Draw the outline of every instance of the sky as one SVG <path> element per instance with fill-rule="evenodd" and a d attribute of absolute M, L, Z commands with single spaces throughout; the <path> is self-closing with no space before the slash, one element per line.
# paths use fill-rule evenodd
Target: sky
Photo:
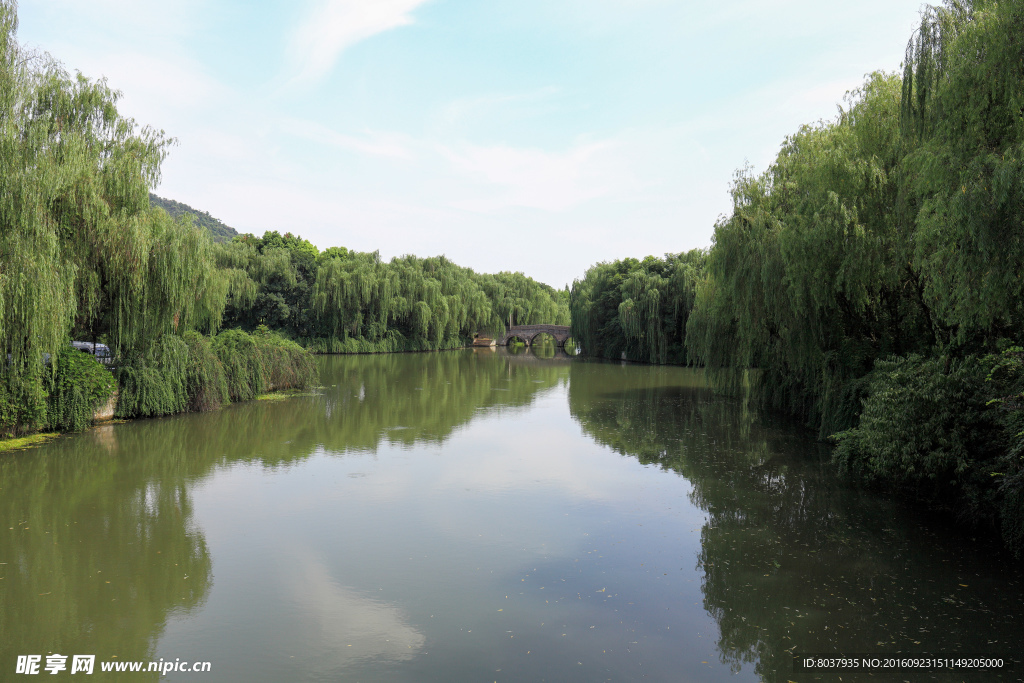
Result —
<path fill-rule="evenodd" d="M 122 94 L 120 112 L 176 138 L 155 193 L 208 212 L 241 232 L 292 231 L 319 246 L 381 252 L 382 257 L 443 255 L 478 272 L 517 271 L 561 289 L 599 262 L 710 247 L 716 219 L 731 212 L 730 185 L 738 168 L 767 169 L 786 136 L 805 124 L 833 118 L 846 95 L 875 70 L 897 71 L 923 5 L 917 0 L 719 0 L 287 0 L 19 0 L 19 42 L 49 52 L 73 72 L 105 79 Z"/>

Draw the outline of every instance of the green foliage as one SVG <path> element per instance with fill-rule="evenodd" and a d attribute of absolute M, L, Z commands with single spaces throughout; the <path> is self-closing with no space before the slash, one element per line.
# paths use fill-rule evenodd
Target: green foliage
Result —
<path fill-rule="evenodd" d="M 180 202 L 160 197 L 150 192 L 149 197 L 151 206 L 159 207 L 168 213 L 172 218 L 177 219 L 181 216 L 190 217 L 194 225 L 209 232 L 213 241 L 217 243 L 229 241 L 238 235 L 237 231 L 204 211 L 200 211 Z"/>
<path fill-rule="evenodd" d="M 687 323 L 694 305 L 698 283 L 702 277 L 706 255 L 702 249 L 680 254 L 668 254 L 662 259 L 649 256 L 642 261 L 631 259 L 599 264 L 589 269 L 582 280 L 575 281 L 571 292 L 572 336 L 588 355 L 617 359 L 624 355 L 627 359 L 656 363 L 691 364 L 691 359 L 684 345 Z"/>
<path fill-rule="evenodd" d="M 342 247 L 333 247 L 321 253 L 307 241 L 290 233 L 266 232 L 261 239 L 247 234 L 216 248 L 216 260 L 228 294 L 224 323 L 251 331 L 262 325 L 298 340 L 317 352 L 348 353 L 410 351 L 463 347 L 475 332 L 503 333 L 506 324 L 568 324 L 568 296 L 519 273 L 480 275 L 452 263 L 444 257 L 422 258 L 408 255 L 383 262 L 377 253 L 351 252 Z"/>
<path fill-rule="evenodd" d="M 870 387 L 858 427 L 835 435 L 838 444 L 833 457 L 841 469 L 868 479 L 909 490 L 934 505 L 978 521 L 990 520 L 1000 525 L 1006 545 L 1019 556 L 1024 554 L 1024 434 L 1024 363 L 1020 347 L 1012 347 L 1000 354 L 958 360 L 912 356 L 878 361 L 869 379 Z"/>
<path fill-rule="evenodd" d="M 10 365 L 0 371 L 0 434 L 15 436 L 31 432 L 42 427 L 46 420 L 46 392 L 44 386 L 43 366 L 40 362 L 38 365 L 31 364 L 17 370 Z"/>
<path fill-rule="evenodd" d="M 261 327 L 252 335 L 238 329 L 222 331 L 213 341 L 211 347 L 223 366 L 228 394 L 233 401 L 250 400 L 267 391 L 292 388 L 305 388 L 315 383 L 317 375 L 315 365 L 309 353 L 297 344 Z"/>
<path fill-rule="evenodd" d="M 98 302 L 98 262 L 105 258 L 108 239 L 124 228 L 131 229 L 147 182 L 155 177 L 167 141 L 158 133 L 145 129 L 138 134 L 132 121 L 117 116 L 116 95 L 103 82 L 71 77 L 48 55 L 28 53 L 16 43 L 16 6 L 10 1 L 0 5 L 0 226 L 0 342 L 0 358 L 11 358 L 4 370 L 6 427 L 17 431 L 37 427 L 42 421 L 41 359 L 44 353 L 55 354 L 68 338 L 71 323 L 80 309 L 94 311 Z"/>
<path fill-rule="evenodd" d="M 45 421 L 46 396 L 41 358 L 58 353 L 73 333 L 103 338 L 116 354 L 140 358 L 148 342 L 162 334 L 196 327 L 215 329 L 219 323 L 223 288 L 209 287 L 212 270 L 208 236 L 148 205 L 148 189 L 159 181 L 160 165 L 173 141 L 159 131 L 139 126 L 116 111 L 119 94 L 101 80 L 71 75 L 49 55 L 27 51 L 16 42 L 16 4 L 0 1 L 0 226 L 0 358 L 10 358 L 0 373 L 0 430 L 18 432 L 39 428 Z M 54 397 L 66 406 L 70 396 Z"/>
<path fill-rule="evenodd" d="M 144 354 L 151 341 L 161 336 L 196 328 L 213 331 L 219 327 L 224 295 L 216 281 L 209 237 L 204 233 L 194 230 L 184 221 L 174 221 L 160 209 L 152 209 L 144 217 L 145 231 L 131 236 L 134 261 L 130 264 L 119 264 L 106 274 L 106 295 L 111 303 L 107 315 L 110 344 L 116 355 L 134 356 Z"/>
<path fill-rule="evenodd" d="M 536 324 L 569 325 L 570 320 L 568 292 L 556 290 L 548 285 L 537 282 L 521 273 L 502 272 L 495 274 L 476 275 L 475 279 L 489 300 L 496 320 L 488 330 L 496 334 L 511 326 Z"/>
<path fill-rule="evenodd" d="M 262 324 L 293 336 L 309 336 L 312 322 L 309 297 L 312 284 L 316 277 L 318 253 L 316 247 L 307 241 L 288 233 L 267 232 L 262 239 L 245 234 L 215 248 L 217 267 L 228 276 L 229 283 L 224 322 L 226 326 L 236 326 L 251 330 Z"/>
<path fill-rule="evenodd" d="M 842 469 L 880 478 L 892 483 L 921 488 L 938 499 L 967 484 L 976 472 L 976 464 L 992 458 L 997 426 L 987 405 L 986 370 L 976 358 L 955 361 L 911 355 L 903 358 L 879 360 L 870 378 L 868 395 L 857 427 L 836 435 L 838 446 L 833 457 Z"/>
<path fill-rule="evenodd" d="M 993 384 L 993 392 L 997 396 L 989 402 L 998 413 L 1006 447 L 996 461 L 991 475 L 998 479 L 999 513 L 1004 540 L 1018 557 L 1024 556 L 1024 347 L 1011 346 L 998 355 L 989 356 L 987 360 L 991 367 L 987 381 Z"/>
<path fill-rule="evenodd" d="M 255 342 L 262 366 L 264 390 L 303 389 L 315 385 L 318 375 L 314 360 L 310 353 L 298 344 L 279 335 L 261 326 L 251 335 Z"/>
<path fill-rule="evenodd" d="M 313 292 L 313 304 L 319 320 L 319 336 L 339 341 L 342 347 L 376 350 L 412 350 L 450 348 L 463 345 L 476 330 L 499 327 L 491 302 L 472 271 L 455 265 L 443 257 L 422 259 L 408 255 L 384 264 L 376 254 L 359 254 L 351 252 L 342 257 L 322 258 Z"/>
<path fill-rule="evenodd" d="M 739 380 L 738 370 L 760 368 L 755 393 L 764 405 L 799 415 L 824 436 L 855 425 L 864 378 L 878 357 L 927 350 L 933 343 L 928 307 L 922 298 L 920 278 L 908 265 L 913 251 L 906 232 L 899 229 L 904 219 L 898 184 L 902 143 L 898 134 L 900 83 L 895 76 L 874 73 L 860 90 L 848 95 L 848 106 L 834 122 L 805 127 L 787 140 L 773 165 L 758 178 L 747 170 L 738 174 L 733 188 L 734 212 L 716 225 L 713 245 L 687 332 L 689 350 L 724 386 Z"/>
<path fill-rule="evenodd" d="M 188 331 L 182 337 L 188 347 L 188 359 L 186 367 L 186 391 L 190 398 L 188 411 L 201 412 L 217 409 L 230 401 L 229 393 L 223 365 L 213 350 L 209 338 L 201 335 L 194 331 Z"/>
<path fill-rule="evenodd" d="M 266 385 L 255 340 L 240 328 L 222 331 L 214 340 L 212 348 L 223 366 L 229 396 L 232 401 L 242 401 L 249 400 L 266 391 Z"/>
<path fill-rule="evenodd" d="M 463 339 L 448 340 L 438 343 L 433 343 L 425 339 L 410 339 L 395 329 L 389 329 L 382 339 L 371 341 L 364 338 L 355 338 L 351 337 L 340 339 L 334 337 L 303 340 L 309 350 L 314 353 L 338 353 L 349 354 L 417 352 L 463 348 L 467 342 Z"/>
<path fill-rule="evenodd" d="M 310 387 L 317 379 L 316 369 L 311 354 L 297 344 L 263 328 L 252 335 L 237 329 L 223 331 L 211 339 L 190 331 L 183 336 L 164 335 L 149 347 L 146 354 L 122 364 L 117 372 L 121 389 L 117 411 L 119 417 L 145 417 L 215 409 L 228 402 L 250 400 L 269 390 Z"/>
<path fill-rule="evenodd" d="M 905 160 L 907 192 L 917 205 L 914 264 L 921 274 L 926 295 L 935 301 L 936 314 L 946 338 L 960 344 L 989 344 L 1000 336 L 1017 336 L 1024 325 L 1024 284 L 1019 275 L 1024 266 L 1024 153 L 1024 33 L 1024 5 L 1018 1 L 973 0 L 929 8 L 923 15 L 921 28 L 907 47 L 902 98 L 902 128 L 916 146 Z"/>
<path fill-rule="evenodd" d="M 148 417 L 173 414 L 187 411 L 190 402 L 187 373 L 189 362 L 189 346 L 183 339 L 174 335 L 168 334 L 160 337 L 148 347 L 146 353 L 121 364 L 118 369 L 118 381 L 120 391 L 116 413 L 117 417 Z"/>
<path fill-rule="evenodd" d="M 47 393 L 47 421 L 51 429 L 62 431 L 82 431 L 92 424 L 95 409 L 110 398 L 115 388 L 115 382 L 111 374 L 93 355 L 70 348 L 63 348 L 53 359 L 53 371 L 45 373 L 45 386 Z"/>

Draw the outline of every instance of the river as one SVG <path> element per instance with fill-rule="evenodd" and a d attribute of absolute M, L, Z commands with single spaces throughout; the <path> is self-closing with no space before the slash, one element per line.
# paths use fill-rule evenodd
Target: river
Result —
<path fill-rule="evenodd" d="M 1024 622 L 1021 572 L 986 542 L 924 518 L 883 496 L 850 488 L 832 475 L 827 450 L 799 428 L 760 417 L 741 401 L 714 396 L 692 369 L 583 361 L 538 346 L 537 353 L 484 349 L 438 353 L 319 357 L 323 387 L 304 395 L 232 405 L 220 411 L 105 425 L 28 450 L 0 455 L 0 681 L 33 679 L 15 673 L 19 656 L 40 655 L 40 674 L 49 655 L 70 656 L 95 654 L 94 680 L 297 681 L 639 681 L 974 680 L 1020 680 L 1024 672 L 892 671 L 821 673 L 794 670 L 793 655 L 991 654 L 1019 659 Z M 208 673 L 103 673 L 101 662 L 211 662 Z"/>

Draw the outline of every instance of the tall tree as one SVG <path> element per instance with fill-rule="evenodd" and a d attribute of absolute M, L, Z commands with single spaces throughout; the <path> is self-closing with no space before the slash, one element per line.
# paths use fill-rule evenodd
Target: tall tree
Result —
<path fill-rule="evenodd" d="M 16 41 L 16 4 L 10 0 L 0 0 L 0 331 L 0 358 L 10 358 L 0 373 L 0 426 L 17 430 L 44 422 L 43 358 L 65 344 L 72 327 L 102 326 L 118 351 L 137 348 L 146 337 L 200 321 L 215 325 L 219 303 L 210 300 L 206 280 L 210 274 L 209 239 L 169 219 L 162 211 L 149 209 L 148 189 L 159 181 L 160 165 L 173 141 L 157 130 L 139 126 L 116 110 L 119 94 L 102 81 L 72 75 L 48 55 L 24 50 Z"/>

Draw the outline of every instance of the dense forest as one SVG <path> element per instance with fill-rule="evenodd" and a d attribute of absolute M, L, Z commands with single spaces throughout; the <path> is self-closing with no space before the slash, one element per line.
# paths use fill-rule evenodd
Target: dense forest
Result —
<path fill-rule="evenodd" d="M 230 242 L 215 244 L 211 238 L 221 224 L 207 214 L 152 196 L 172 139 L 117 112 L 119 94 L 104 81 L 73 75 L 47 54 L 22 48 L 16 40 L 16 3 L 0 0 L 0 331 L 0 435 L 17 435 L 42 429 L 77 430 L 90 424 L 94 408 L 117 392 L 117 416 L 149 416 L 215 408 L 229 401 L 247 400 L 266 390 L 308 386 L 316 380 L 310 351 L 351 352 L 441 349 L 464 345 L 479 331 L 501 332 L 508 325 L 534 321 L 568 323 L 568 295 L 519 274 L 478 275 L 441 257 L 424 259 L 408 256 L 385 262 L 376 253 L 363 254 L 336 247 L 323 251 L 291 233 L 235 236 Z M 102 342 L 111 348 L 113 373 L 90 355 L 71 350 L 71 339 Z"/>
<path fill-rule="evenodd" d="M 441 349 L 465 346 L 477 332 L 501 333 L 507 326 L 532 323 L 569 324 L 568 290 L 559 291 L 519 273 L 479 274 L 457 265 L 442 256 L 430 258 L 403 256 L 384 262 L 377 253 L 359 253 L 337 246 L 320 251 L 312 243 L 289 233 L 268 232 L 261 238 L 246 234 L 213 249 L 217 266 L 228 285 L 224 324 L 250 330 L 262 325 L 282 332 L 316 352 L 384 352 Z"/>
<path fill-rule="evenodd" d="M 159 207 L 168 213 L 172 218 L 177 219 L 181 216 L 189 216 L 196 227 L 207 230 L 210 234 L 214 242 L 222 242 L 229 241 L 238 235 L 237 231 L 206 212 L 195 209 L 188 205 L 177 201 L 160 197 L 150 192 L 149 197 L 151 206 Z"/>
<path fill-rule="evenodd" d="M 847 98 L 836 119 L 806 125 L 786 139 L 775 161 L 762 174 L 742 168 L 732 184 L 733 211 L 716 224 L 709 250 L 596 265 L 572 288 L 573 334 L 587 353 L 604 357 L 701 365 L 721 390 L 749 389 L 761 406 L 793 414 L 836 445 L 834 459 L 840 469 L 976 523 L 998 525 L 1009 547 L 1024 552 L 1024 260 L 1024 2 L 976 0 L 927 8 L 908 46 L 902 73 L 873 73 Z"/>

